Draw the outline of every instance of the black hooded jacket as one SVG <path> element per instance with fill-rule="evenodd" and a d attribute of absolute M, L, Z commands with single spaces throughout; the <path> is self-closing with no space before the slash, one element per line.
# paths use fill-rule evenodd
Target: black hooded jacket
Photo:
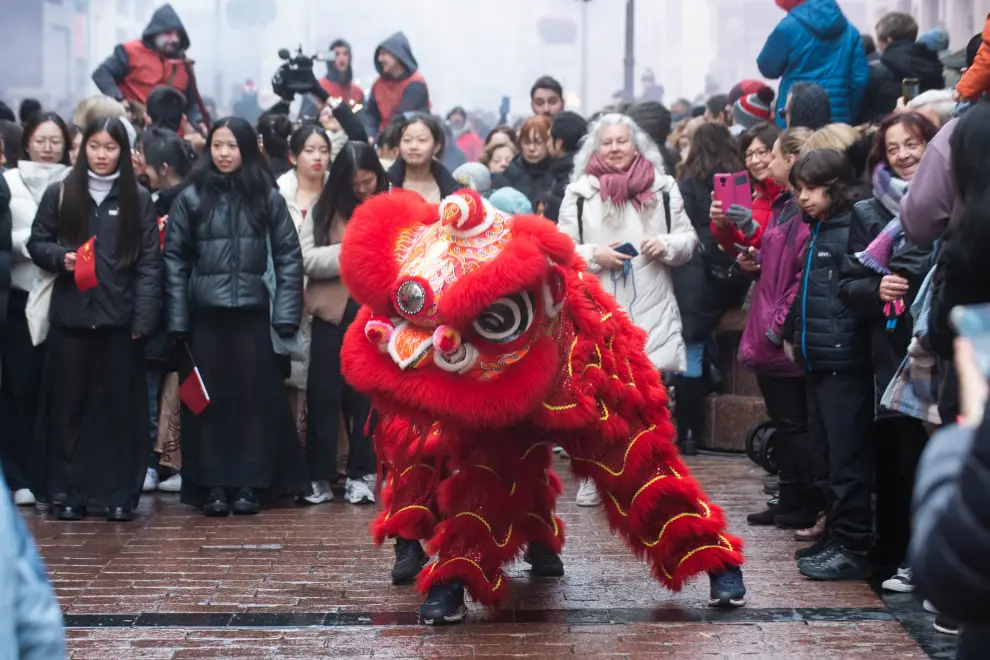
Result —
<path fill-rule="evenodd" d="M 407 83 L 398 104 L 388 118 L 383 116 L 376 94 L 376 88 L 381 84 L 396 81 L 386 77 L 378 60 L 379 51 L 384 50 L 391 54 L 403 65 L 405 72 L 399 80 L 405 80 L 418 72 L 418 63 L 414 57 L 407 37 L 400 30 L 386 39 L 375 49 L 375 65 L 380 77 L 373 88 L 367 106 L 367 111 L 373 127 L 377 130 L 384 118 L 390 120 L 392 116 L 408 112 L 416 112 L 429 113 L 431 108 L 427 84 L 421 80 L 414 80 Z"/>
<path fill-rule="evenodd" d="M 907 78 L 916 78 L 920 81 L 919 92 L 944 88 L 943 66 L 937 54 L 921 43 L 907 41 L 893 42 L 884 50 L 879 59 L 870 64 L 870 75 L 860 119 L 865 122 L 877 122 L 894 110 L 898 100 L 902 95 L 902 81 Z"/>
<path fill-rule="evenodd" d="M 127 52 L 122 44 L 116 46 L 114 52 L 92 73 L 92 79 L 101 93 L 122 101 L 125 97 L 118 85 L 127 75 L 131 68 Z M 166 3 L 156 10 L 142 34 L 142 41 L 149 49 L 154 49 L 154 39 L 156 35 L 172 30 L 178 30 L 181 38 L 181 49 L 183 53 L 191 46 L 187 32 L 179 16 L 170 4 Z M 185 110 L 186 117 L 193 123 L 199 123 L 204 120 L 192 94 L 187 94 Z M 195 83 L 190 79 L 190 87 Z"/>
<path fill-rule="evenodd" d="M 552 160 L 548 157 L 537 163 L 530 163 L 520 154 L 515 156 L 504 172 L 493 175 L 493 189 L 511 187 L 520 191 L 528 198 L 535 208 L 537 202 L 543 194 L 550 193 L 556 183 L 552 169 Z"/>

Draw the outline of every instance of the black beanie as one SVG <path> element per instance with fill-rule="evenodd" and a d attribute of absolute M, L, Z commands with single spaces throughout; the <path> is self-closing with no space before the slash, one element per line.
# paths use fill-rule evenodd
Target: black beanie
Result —
<path fill-rule="evenodd" d="M 550 134 L 553 139 L 558 139 L 563 141 L 563 147 L 566 152 L 576 152 L 579 148 L 581 140 L 587 132 L 587 123 L 585 119 L 575 112 L 569 111 L 561 111 L 554 116 L 550 130 Z"/>
<path fill-rule="evenodd" d="M 661 103 L 653 101 L 646 101 L 634 105 L 626 111 L 626 115 L 630 118 L 659 145 L 664 145 L 671 131 L 672 119 L 670 111 Z"/>
<path fill-rule="evenodd" d="M 830 102 L 827 92 L 820 86 L 816 84 L 805 84 L 792 92 L 788 119 L 790 128 L 804 127 L 813 130 L 818 130 L 831 122 Z"/>

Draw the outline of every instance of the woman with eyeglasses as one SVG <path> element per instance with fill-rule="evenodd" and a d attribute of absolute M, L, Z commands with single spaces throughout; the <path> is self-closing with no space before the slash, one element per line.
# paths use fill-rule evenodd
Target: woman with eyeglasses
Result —
<path fill-rule="evenodd" d="M 723 208 L 721 202 L 716 200 L 713 192 L 710 213 L 712 221 L 712 233 L 726 254 L 734 257 L 737 253 L 736 244 L 759 247 L 761 237 L 772 216 L 771 204 L 784 189 L 776 183 L 770 173 L 773 146 L 780 134 L 780 129 L 774 124 L 762 123 L 746 131 L 740 138 L 740 153 L 750 180 L 753 196 L 752 209 L 736 204 L 727 209 Z"/>
<path fill-rule="evenodd" d="M 0 325 L 0 352 L 3 356 L 0 387 L 0 462 L 18 505 L 27 506 L 35 504 L 35 496 L 43 493 L 45 474 L 40 451 L 32 436 L 35 421 L 40 377 L 43 360 L 43 348 L 34 346 L 30 335 L 26 314 L 28 295 L 42 272 L 32 261 L 27 249 L 27 243 L 43 194 L 50 185 L 65 178 L 69 171 L 69 149 L 72 142 L 67 124 L 56 113 L 44 112 L 36 115 L 24 128 L 21 145 L 26 158 L 18 161 L 16 168 L 7 171 L 4 176 L 11 193 L 10 210 L 12 218 L 12 266 L 10 291 L 7 306 L 7 323 Z"/>
<path fill-rule="evenodd" d="M 552 120 L 547 116 L 539 115 L 527 119 L 520 128 L 517 145 L 519 153 L 511 161 L 505 171 L 493 177 L 493 188 L 511 187 L 521 191 L 536 208 L 537 202 L 550 193 L 555 181 L 550 169 L 550 131 Z"/>

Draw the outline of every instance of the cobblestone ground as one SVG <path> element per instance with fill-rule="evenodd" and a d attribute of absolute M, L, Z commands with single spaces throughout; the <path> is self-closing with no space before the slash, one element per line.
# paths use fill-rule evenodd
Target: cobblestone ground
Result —
<path fill-rule="evenodd" d="M 393 557 L 391 547 L 373 548 L 366 531 L 373 510 L 337 502 L 309 508 L 270 509 L 253 518 L 209 519 L 179 504 L 177 495 L 143 496 L 137 522 L 113 525 L 96 518 L 78 523 L 63 523 L 25 512 L 54 582 L 65 616 L 72 659 L 288 658 L 529 656 L 832 659 L 953 657 L 953 639 L 932 632 L 931 619 L 911 597 L 899 596 L 882 601 L 868 583 L 813 583 L 800 576 L 791 557 L 798 544 L 783 530 L 746 527 L 745 514 L 763 506 L 762 470 L 738 457 L 702 456 L 689 462 L 713 500 L 726 509 L 734 531 L 747 541 L 747 607 L 727 613 L 706 608 L 707 579 L 698 580 L 677 595 L 666 592 L 651 580 L 647 569 L 610 534 L 601 512 L 573 505 L 577 485 L 563 459 L 555 466 L 567 484 L 558 509 L 567 526 L 566 577 L 552 580 L 531 579 L 522 564 L 510 570 L 514 591 L 508 609 L 488 614 L 473 606 L 466 625 L 433 629 L 417 626 L 414 615 L 419 598 L 410 587 L 393 587 L 387 579 Z"/>

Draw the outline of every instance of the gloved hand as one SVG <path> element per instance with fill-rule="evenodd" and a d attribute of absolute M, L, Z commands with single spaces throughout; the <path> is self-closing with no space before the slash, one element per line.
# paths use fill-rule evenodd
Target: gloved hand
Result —
<path fill-rule="evenodd" d="M 279 68 L 274 75 L 272 79 L 272 88 L 275 94 L 285 102 L 290 103 L 294 100 L 295 93 L 287 89 L 283 75 L 282 68 Z"/>
<path fill-rule="evenodd" d="M 758 225 L 753 218 L 752 211 L 741 205 L 737 204 L 732 204 L 726 213 L 727 218 L 746 238 L 750 238 L 756 234 L 759 229 Z"/>
<path fill-rule="evenodd" d="M 283 339 L 291 339 L 297 333 L 297 327 L 292 324 L 275 324 L 274 328 L 277 334 Z"/>

